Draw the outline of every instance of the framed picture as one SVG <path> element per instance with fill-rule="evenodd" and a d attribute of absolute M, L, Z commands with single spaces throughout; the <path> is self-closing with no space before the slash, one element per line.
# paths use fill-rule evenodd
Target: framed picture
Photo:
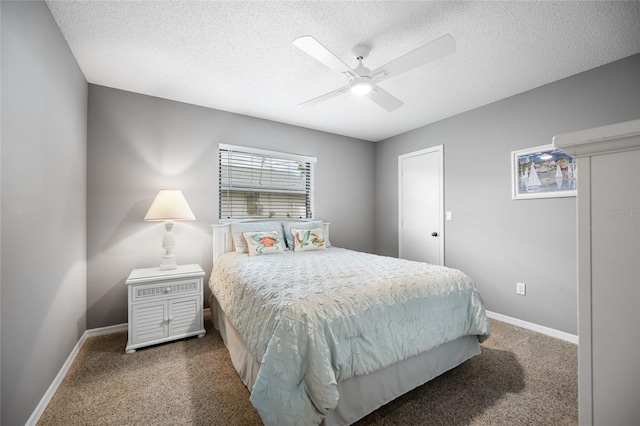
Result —
<path fill-rule="evenodd" d="M 577 163 L 575 159 L 561 150 L 555 148 L 550 144 L 521 150 L 513 151 L 511 157 L 512 191 L 512 199 L 521 199 L 544 198 L 577 196 Z"/>

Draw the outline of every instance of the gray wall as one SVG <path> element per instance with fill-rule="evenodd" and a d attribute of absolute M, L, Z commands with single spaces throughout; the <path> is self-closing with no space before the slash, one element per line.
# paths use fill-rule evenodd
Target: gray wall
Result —
<path fill-rule="evenodd" d="M 444 145 L 445 169 L 445 210 L 453 211 L 453 221 L 445 223 L 445 265 L 463 270 L 473 278 L 479 288 L 488 310 L 577 335 L 576 198 L 511 200 L 510 151 L 551 143 L 553 135 L 640 118 L 640 54 L 615 62 L 383 141 L 376 145 L 376 247 L 379 254 L 398 256 L 398 196 L 397 159 L 398 155 L 440 144 Z M 523 297 L 515 294 L 516 281 L 527 283 L 527 295 Z"/>
<path fill-rule="evenodd" d="M 158 190 L 162 188 L 176 188 L 182 190 L 198 221 L 175 223 L 174 230 L 177 240 L 176 256 L 178 264 L 199 263 L 207 273 L 206 281 L 212 268 L 211 225 L 218 222 L 218 186 L 217 144 L 222 143 L 246 146 L 318 157 L 315 172 L 315 216 L 332 223 L 331 241 L 334 245 L 370 252 L 374 252 L 375 158 L 375 144 L 364 141 L 220 111 L 89 84 L 87 238 L 87 327 L 92 328 L 127 322 L 127 295 L 124 282 L 133 268 L 158 266 L 163 252 L 161 244 L 164 229 L 161 223 L 142 220 Z M 205 291 L 208 299 L 209 290 L 207 285 Z"/>
<path fill-rule="evenodd" d="M 2 42 L 1 49 L 2 122 L 1 195 L 1 282 L 1 366 L 2 425 L 20 425 L 26 422 L 84 332 L 86 320 L 86 159 L 87 101 L 88 85 L 44 2 L 4 2 L 0 2 Z"/>

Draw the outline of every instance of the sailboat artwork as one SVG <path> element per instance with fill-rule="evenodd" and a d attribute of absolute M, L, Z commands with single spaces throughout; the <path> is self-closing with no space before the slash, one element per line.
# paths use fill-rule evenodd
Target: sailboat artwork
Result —
<path fill-rule="evenodd" d="M 576 163 L 575 159 L 559 149 L 555 149 L 551 144 L 512 152 L 512 171 L 513 175 L 512 188 L 512 199 L 519 199 L 562 197 L 575 196 L 577 187 Z"/>
<path fill-rule="evenodd" d="M 532 164 L 529 169 L 529 175 L 527 183 L 526 190 L 529 192 L 536 192 L 540 190 L 542 186 L 541 182 L 539 178 L 535 169 L 535 166 Z"/>
<path fill-rule="evenodd" d="M 555 178 L 556 185 L 558 189 L 562 189 L 562 184 L 564 180 L 564 176 L 560 167 L 556 167 L 556 171 Z"/>

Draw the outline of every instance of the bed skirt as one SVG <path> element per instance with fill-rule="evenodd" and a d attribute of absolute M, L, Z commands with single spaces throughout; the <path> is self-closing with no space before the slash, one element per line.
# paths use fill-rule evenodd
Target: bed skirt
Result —
<path fill-rule="evenodd" d="M 348 378 L 338 383 L 339 401 L 335 409 L 328 413 L 321 424 L 325 426 L 339 426 L 351 424 L 407 392 L 427 382 L 480 353 L 480 346 L 476 336 L 464 336 L 455 340 L 395 364 L 365 375 Z M 210 297 L 211 317 L 215 328 L 219 330 L 225 344 L 229 351 L 232 364 L 243 382 L 250 391 L 253 387 L 260 367 L 246 347 L 238 333 L 230 323 L 213 295 Z"/>

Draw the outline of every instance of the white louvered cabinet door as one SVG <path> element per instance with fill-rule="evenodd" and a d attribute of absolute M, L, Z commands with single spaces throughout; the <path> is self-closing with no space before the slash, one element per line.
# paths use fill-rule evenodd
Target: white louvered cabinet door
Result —
<path fill-rule="evenodd" d="M 167 320 L 168 314 L 168 309 L 166 301 L 162 301 L 154 303 L 148 303 L 132 305 L 131 310 L 132 334 L 133 332 L 132 340 L 137 343 L 141 343 L 153 341 L 167 337 L 169 329 Z"/>
<path fill-rule="evenodd" d="M 203 315 L 203 279 L 204 273 L 199 265 L 182 265 L 173 270 L 162 270 L 155 268 L 137 269 L 131 272 L 126 282 L 128 289 L 128 341 L 125 349 L 127 353 L 131 354 L 141 347 L 193 336 L 203 337 L 205 333 Z"/>
<path fill-rule="evenodd" d="M 181 335 L 196 332 L 202 329 L 202 321 L 203 323 L 201 303 L 198 296 L 193 297 L 187 297 L 169 301 L 169 321 L 168 319 L 169 333 L 172 335 Z"/>

